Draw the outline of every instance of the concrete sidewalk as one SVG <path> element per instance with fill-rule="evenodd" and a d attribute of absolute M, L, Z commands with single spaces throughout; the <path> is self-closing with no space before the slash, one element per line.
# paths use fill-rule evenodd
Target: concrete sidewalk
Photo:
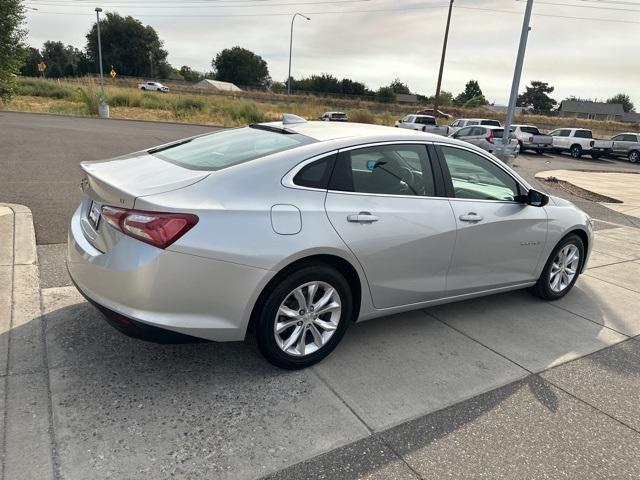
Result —
<path fill-rule="evenodd" d="M 614 228 L 598 231 L 591 266 L 572 293 L 559 302 L 545 303 L 521 291 L 354 324 L 335 353 L 314 368 L 286 373 L 267 364 L 250 343 L 158 345 L 130 339 L 111 328 L 72 286 L 40 290 L 33 229 L 28 209 L 0 207 L 0 317 L 4 329 L 0 338 L 4 366 L 3 396 L 4 479 L 173 478 L 255 479 L 269 474 L 281 478 L 417 478 L 436 472 L 437 479 L 470 465 L 490 473 L 489 478 L 511 477 L 519 464 L 535 468 L 541 454 L 549 465 L 590 478 L 599 467 L 605 476 L 624 478 L 619 471 L 638 472 L 638 449 L 617 450 L 617 441 L 640 443 L 640 438 L 630 425 L 640 424 L 635 380 L 627 392 L 620 380 L 613 412 L 600 392 L 587 388 L 574 378 L 544 379 L 581 358 L 618 344 L 625 345 L 640 332 L 640 291 L 635 280 L 640 266 L 640 239 L 635 229 Z M 504 453 L 494 449 L 494 458 L 482 457 L 491 444 L 506 443 Z M 570 465 L 574 456 L 586 459 L 578 470 Z M 511 464 L 499 455 L 516 455 L 519 461 Z M 607 382 L 607 369 L 601 369 L 598 381 Z M 553 477 L 553 469 L 538 470 Z M 604 458 L 616 459 L 617 467 Z"/>
<path fill-rule="evenodd" d="M 535 176 L 540 179 L 554 177 L 586 190 L 611 198 L 618 200 L 623 203 L 601 202 L 608 208 L 623 214 L 640 218 L 640 168 L 637 174 L 616 172 L 596 172 L 573 170 L 555 170 L 539 172 Z"/>

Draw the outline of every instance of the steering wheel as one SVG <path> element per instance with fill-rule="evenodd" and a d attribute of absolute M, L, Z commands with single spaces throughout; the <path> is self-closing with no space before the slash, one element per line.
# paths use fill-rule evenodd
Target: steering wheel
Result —
<path fill-rule="evenodd" d="M 424 192 L 420 192 L 416 187 L 416 173 L 412 170 L 405 166 L 401 166 L 400 171 L 401 181 L 404 181 L 407 186 L 408 190 L 415 194 L 424 194 Z"/>

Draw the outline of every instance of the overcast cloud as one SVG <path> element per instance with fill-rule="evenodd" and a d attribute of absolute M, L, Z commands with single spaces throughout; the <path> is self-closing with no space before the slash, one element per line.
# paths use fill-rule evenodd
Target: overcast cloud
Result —
<path fill-rule="evenodd" d="M 238 45 L 256 52 L 267 61 L 272 79 L 285 80 L 287 73 L 291 14 L 297 11 L 311 16 L 311 22 L 298 18 L 295 22 L 293 72 L 295 77 L 325 72 L 362 81 L 374 90 L 398 77 L 417 93 L 430 94 L 435 92 L 448 0 L 365 0 L 361 1 L 295 0 L 195 0 L 182 2 L 167 0 L 106 0 L 101 4 L 88 0 L 32 0 L 26 3 L 40 11 L 28 13 L 29 43 L 39 48 L 45 40 L 59 40 L 83 49 L 86 34 L 95 18 L 94 6 L 132 16 L 156 29 L 169 53 L 169 61 L 175 68 L 185 64 L 202 71 L 210 70 L 211 57 L 224 48 Z M 602 99 L 625 91 L 640 108 L 640 57 L 637 52 L 640 41 L 640 1 L 608 2 L 577 0 L 536 0 L 521 87 L 533 80 L 547 81 L 557 89 L 552 96 L 558 100 L 571 95 Z M 513 0 L 456 0 L 454 9 L 442 89 L 458 94 L 469 79 L 477 79 L 487 98 L 499 104 L 507 103 L 524 10 L 524 2 Z M 354 10 L 370 12 L 350 13 L 327 13 Z M 561 17 L 587 17 L 593 20 L 571 19 Z M 289 14 L 281 16 L 266 16 L 275 13 Z"/>

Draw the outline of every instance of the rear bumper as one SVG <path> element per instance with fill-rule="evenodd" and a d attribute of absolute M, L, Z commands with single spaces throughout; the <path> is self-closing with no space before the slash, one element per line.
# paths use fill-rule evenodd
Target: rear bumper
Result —
<path fill-rule="evenodd" d="M 128 237 L 124 236 L 106 253 L 98 251 L 86 239 L 80 226 L 81 208 L 72 217 L 68 239 L 67 266 L 71 277 L 80 292 L 93 303 L 116 315 L 147 325 L 176 332 L 194 337 L 217 341 L 236 341 L 244 338 L 253 306 L 259 294 L 275 273 L 267 270 L 159 249 Z"/>

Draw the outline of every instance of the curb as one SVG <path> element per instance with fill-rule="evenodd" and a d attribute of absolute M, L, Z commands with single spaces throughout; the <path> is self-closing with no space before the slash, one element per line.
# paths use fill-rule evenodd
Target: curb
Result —
<path fill-rule="evenodd" d="M 0 228 L 0 264 L 3 264 L 2 259 L 9 257 L 9 244 L 13 247 L 11 252 L 12 260 L 11 265 L 38 265 L 35 234 L 32 212 L 28 207 L 22 205 L 5 203 L 0 203 L 0 215 L 2 215 L 2 210 L 6 211 L 4 216 L 8 216 L 6 210 L 12 212 L 8 214 L 13 217 L 10 228 L 9 233 L 7 231 L 7 226 Z"/>

